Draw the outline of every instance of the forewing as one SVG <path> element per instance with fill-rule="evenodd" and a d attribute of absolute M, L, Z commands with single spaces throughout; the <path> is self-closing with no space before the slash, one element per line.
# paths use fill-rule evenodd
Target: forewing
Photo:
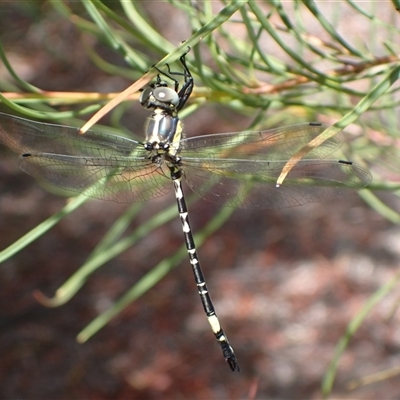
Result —
<path fill-rule="evenodd" d="M 21 154 L 26 153 L 47 153 L 77 156 L 87 156 L 107 158 L 114 155 L 123 156 L 127 156 L 134 154 L 143 153 L 142 146 L 137 141 L 111 134 L 89 131 L 83 134 L 79 133 L 79 128 L 58 125 L 41 123 L 24 119 L 6 114 L 0 113 L 0 142 L 9 147 L 14 151 Z"/>
<path fill-rule="evenodd" d="M 302 124 L 282 127 L 264 131 L 249 131 L 209 135 L 195 137 L 184 139 L 180 142 L 182 149 L 181 157 L 212 159 L 245 159 L 249 160 L 253 159 L 270 161 L 273 160 L 287 160 L 299 150 L 324 131 L 329 126 L 319 123 L 306 123 Z M 341 133 L 327 140 L 318 147 L 310 151 L 304 158 L 307 159 L 322 159 L 339 149 L 343 141 L 343 136 Z"/>

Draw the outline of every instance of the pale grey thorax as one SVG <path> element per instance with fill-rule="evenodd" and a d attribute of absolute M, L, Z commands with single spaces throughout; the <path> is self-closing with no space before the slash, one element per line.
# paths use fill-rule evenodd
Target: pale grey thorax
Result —
<path fill-rule="evenodd" d="M 145 142 L 152 144 L 153 150 L 164 150 L 165 146 L 169 146 L 168 151 L 171 155 L 175 155 L 179 153 L 180 149 L 180 142 L 182 134 L 182 124 L 177 115 L 173 116 L 162 109 L 155 109 L 152 115 L 148 118 L 146 126 L 146 135 Z"/>

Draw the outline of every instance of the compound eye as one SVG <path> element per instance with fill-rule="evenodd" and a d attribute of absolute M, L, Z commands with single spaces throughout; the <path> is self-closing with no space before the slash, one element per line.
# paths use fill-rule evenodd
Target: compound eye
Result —
<path fill-rule="evenodd" d="M 179 97 L 177 93 L 172 89 L 167 87 L 158 87 L 153 90 L 153 94 L 156 99 L 161 102 L 165 103 L 169 103 L 175 106 L 177 106 L 179 102 Z"/>
<path fill-rule="evenodd" d="M 143 105 L 147 103 L 153 91 L 153 88 L 149 87 L 146 87 L 141 93 L 139 99 L 140 103 Z"/>

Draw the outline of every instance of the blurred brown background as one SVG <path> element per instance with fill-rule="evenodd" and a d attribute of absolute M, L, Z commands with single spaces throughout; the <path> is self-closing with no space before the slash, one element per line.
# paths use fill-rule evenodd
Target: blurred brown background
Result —
<path fill-rule="evenodd" d="M 127 206 L 93 200 L 87 203 L 34 243 L 0 266 L 1 287 L 0 364 L 0 399 L 178 399 L 237 399 L 256 398 L 286 399 L 319 398 L 321 380 L 334 353 L 334 348 L 351 320 L 375 291 L 397 274 L 400 255 L 399 228 L 389 223 L 367 206 L 356 194 L 325 204 L 313 204 L 294 209 L 257 212 L 237 210 L 229 222 L 200 248 L 199 253 L 218 314 L 237 354 L 242 371 L 238 374 L 230 372 L 206 322 L 187 260 L 152 290 L 127 309 L 83 346 L 75 342 L 76 334 L 155 265 L 178 249 L 183 241 L 178 217 L 99 270 L 70 302 L 59 308 L 45 308 L 32 297 L 32 291 L 39 290 L 49 296 L 81 265 L 110 226 Z M 86 56 L 78 31 L 44 2 L 37 8 L 19 2 L 0 5 L 0 30 L 2 43 L 13 66 L 25 79 L 43 89 L 62 91 L 119 91 L 128 86 L 130 81 L 106 75 L 93 66 Z M 400 375 L 350 391 L 346 387 L 348 381 L 400 365 L 400 315 L 396 308 L 398 295 L 394 291 L 374 309 L 350 343 L 341 361 L 333 398 L 396 399 L 400 391 Z M 19 170 L 16 155 L 1 147 L 0 155 L 0 250 L 5 248 L 42 221 L 63 207 L 65 200 L 45 192 L 33 179 Z M 217 206 L 200 201 L 190 208 L 193 229 L 198 231 L 218 211 Z M 166 2 L 148 10 L 169 39 L 178 42 L 183 39 L 164 18 L 170 9 Z M 146 211 L 133 223 L 137 226 L 174 201 L 172 195 L 148 203 Z M 189 135 L 204 134 L 195 114 L 185 124 Z M 228 130 L 211 116 L 205 133 Z M 5 89 L 10 78 L 0 65 L 0 79 Z M 112 54 L 105 46 L 102 53 L 112 61 Z"/>

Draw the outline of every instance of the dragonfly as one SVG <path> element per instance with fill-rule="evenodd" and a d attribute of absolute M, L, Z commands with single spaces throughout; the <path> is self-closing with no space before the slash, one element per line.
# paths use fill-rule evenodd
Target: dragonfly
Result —
<path fill-rule="evenodd" d="M 141 92 L 139 100 L 142 106 L 151 111 L 145 130 L 145 138 L 142 142 L 113 134 L 89 131 L 82 134 L 78 128 L 37 122 L 6 114 L 0 112 L 0 142 L 20 154 L 19 163 L 22 170 L 39 180 L 69 191 L 81 193 L 94 198 L 123 203 L 139 202 L 165 195 L 173 188 L 176 200 L 189 260 L 203 307 L 213 333 L 232 371 L 240 371 L 236 355 L 216 313 L 199 260 L 193 236 L 182 184 L 182 180 L 198 195 L 204 199 L 218 204 L 259 210 L 298 206 L 308 203 L 330 200 L 367 186 L 371 180 L 371 173 L 362 166 L 347 160 L 326 159 L 329 155 L 339 149 L 344 139 L 342 134 L 332 137 L 290 166 L 290 171 L 281 185 L 275 183 L 292 156 L 325 130 L 327 126 L 318 122 L 279 127 L 274 129 L 221 133 L 186 138 L 178 113 L 186 104 L 194 88 L 194 79 L 186 63 L 187 52 L 180 57 L 181 71 L 171 71 L 168 64 L 166 72 L 158 69 L 156 79 Z"/>

